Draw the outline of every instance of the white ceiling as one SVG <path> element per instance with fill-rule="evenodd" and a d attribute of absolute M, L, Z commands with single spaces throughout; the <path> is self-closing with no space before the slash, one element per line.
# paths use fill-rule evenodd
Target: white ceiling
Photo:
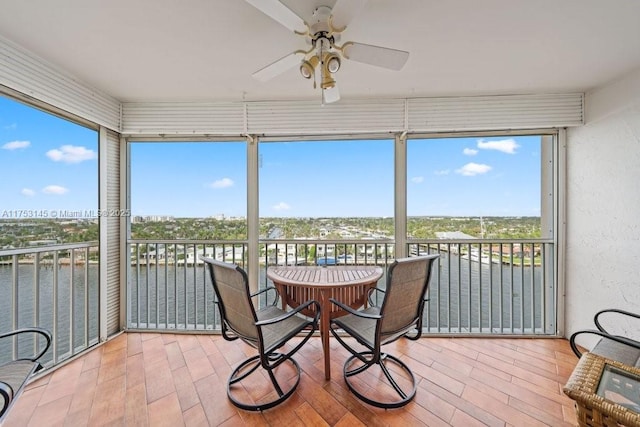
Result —
<path fill-rule="evenodd" d="M 341 42 L 349 40 L 410 51 L 410 58 L 402 71 L 392 71 L 346 60 L 336 76 L 342 98 L 452 96 L 459 95 L 582 92 L 604 84 L 640 67 L 640 0 L 370 0 L 344 33 Z M 122 101 L 229 101 L 244 100 L 319 99 L 320 95 L 294 68 L 266 83 L 253 80 L 251 73 L 289 53 L 306 46 L 303 38 L 294 34 L 243 0 L 0 0 L 0 34 L 92 86 Z M 317 5 L 334 5 L 336 0 L 281 0 L 307 21 Z"/>

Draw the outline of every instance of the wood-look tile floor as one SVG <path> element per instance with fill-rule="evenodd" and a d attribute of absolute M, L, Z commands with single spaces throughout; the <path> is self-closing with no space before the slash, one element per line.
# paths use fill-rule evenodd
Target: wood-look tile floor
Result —
<path fill-rule="evenodd" d="M 452 338 L 428 337 L 415 341 L 401 340 L 384 347 L 386 351 L 399 356 L 411 367 L 419 383 L 416 398 L 405 407 L 386 411 L 362 403 L 349 392 L 342 378 L 342 364 L 349 355 L 335 340 L 331 339 L 332 380 L 325 381 L 320 338 L 313 337 L 295 356 L 303 371 L 298 389 L 290 399 L 275 408 L 262 412 L 248 412 L 236 409 L 226 398 L 226 380 L 232 368 L 254 350 L 238 341 L 227 342 L 219 335 L 188 335 L 141 333 L 125 333 L 59 369 L 30 383 L 5 420 L 4 426 L 218 426 L 379 426 L 388 425 L 465 426 L 576 426 L 573 402 L 561 392 L 577 361 L 565 339 Z"/>

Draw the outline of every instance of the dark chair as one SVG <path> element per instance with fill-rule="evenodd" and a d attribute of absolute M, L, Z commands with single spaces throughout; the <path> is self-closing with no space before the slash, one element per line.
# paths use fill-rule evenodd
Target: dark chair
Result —
<path fill-rule="evenodd" d="M 47 330 L 39 328 L 24 328 L 1 334 L 0 339 L 23 336 L 29 334 L 36 334 L 44 337 L 44 342 L 40 351 L 33 356 L 21 358 L 17 357 L 7 362 L 0 365 L 0 395 L 3 399 L 3 403 L 0 412 L 0 423 L 29 380 L 35 373 L 42 369 L 42 365 L 38 361 L 47 351 L 50 347 L 52 336 Z"/>
<path fill-rule="evenodd" d="M 581 330 L 574 333 L 570 338 L 570 346 L 577 357 L 581 357 L 582 353 L 578 347 L 576 341 L 576 337 L 587 334 L 596 335 L 601 338 L 591 350 L 592 353 L 617 361 L 630 366 L 640 367 L 640 342 L 631 338 L 619 335 L 615 335 L 611 333 L 602 325 L 603 321 L 602 316 L 619 317 L 621 316 L 632 319 L 640 319 L 640 314 L 618 309 L 605 309 L 598 312 L 594 317 L 594 322 L 596 329 Z"/>
<path fill-rule="evenodd" d="M 250 294 L 247 274 L 243 269 L 233 264 L 224 263 L 208 258 L 201 258 L 207 263 L 215 294 L 215 302 L 220 310 L 223 338 L 229 341 L 240 339 L 258 350 L 258 354 L 247 359 L 234 369 L 228 380 L 227 387 L 228 399 L 236 406 L 242 409 L 252 411 L 260 411 L 274 407 L 292 395 L 300 382 L 300 369 L 298 364 L 291 356 L 302 347 L 317 329 L 320 309 L 316 301 L 309 301 L 290 311 L 283 311 L 275 305 L 279 298 L 276 289 L 272 287 Z M 253 384 L 264 378 L 258 368 L 262 368 L 267 375 L 277 395 L 274 399 L 269 395 L 257 398 L 257 402 L 246 398 L 241 382 L 252 374 L 257 373 L 245 385 L 249 395 Z M 273 303 L 255 311 L 252 298 L 274 290 L 275 296 Z M 316 316 L 311 319 L 297 314 L 303 310 L 308 309 L 311 304 L 315 305 Z M 301 334 L 301 340 L 286 352 L 278 351 L 293 338 Z M 286 362 L 292 369 L 287 369 L 283 366 L 284 378 L 277 379 L 277 368 Z M 239 395 L 244 396 L 241 401 Z"/>
<path fill-rule="evenodd" d="M 416 340 L 421 337 L 424 303 L 433 264 L 439 254 L 401 259 L 391 264 L 388 270 L 386 290 L 375 288 L 371 291 L 382 293 L 382 301 L 380 305 L 355 310 L 334 299 L 330 300 L 350 314 L 330 320 L 330 330 L 334 336 L 352 355 L 344 364 L 343 373 L 345 381 L 350 390 L 362 401 L 380 408 L 396 408 L 406 405 L 414 398 L 416 391 L 415 377 L 409 367 L 397 357 L 382 352 L 381 347 L 404 336 L 410 339 Z M 366 379 L 360 381 L 351 379 L 375 366 L 379 366 L 390 387 L 389 393 L 382 398 L 378 387 L 368 387 Z M 344 339 L 345 334 L 356 339 L 360 346 L 353 346 Z M 399 369 L 388 367 L 389 363 L 395 364 Z M 368 372 L 378 376 L 378 370 Z M 408 333 L 415 329 L 414 335 Z"/>

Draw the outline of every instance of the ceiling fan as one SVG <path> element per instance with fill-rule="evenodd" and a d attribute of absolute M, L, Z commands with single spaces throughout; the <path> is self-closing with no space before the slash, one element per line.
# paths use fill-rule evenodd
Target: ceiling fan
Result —
<path fill-rule="evenodd" d="M 314 10 L 311 23 L 307 23 L 279 0 L 245 0 L 250 4 L 296 34 L 304 37 L 309 48 L 305 50 L 297 50 L 287 55 L 259 70 L 252 75 L 256 79 L 264 82 L 298 65 L 302 76 L 307 79 L 313 79 L 315 88 L 318 79 L 322 93 L 322 104 L 339 101 L 340 95 L 333 74 L 339 70 L 342 58 L 394 70 L 400 70 L 408 60 L 409 52 L 383 47 L 349 41 L 339 45 L 341 34 L 368 0 L 337 0 L 333 7 L 319 6 Z"/>

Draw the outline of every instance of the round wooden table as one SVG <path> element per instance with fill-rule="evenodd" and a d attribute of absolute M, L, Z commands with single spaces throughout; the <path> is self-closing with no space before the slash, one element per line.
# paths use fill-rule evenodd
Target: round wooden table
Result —
<path fill-rule="evenodd" d="M 330 380 L 329 324 L 330 320 L 347 313 L 329 302 L 331 297 L 355 309 L 361 307 L 366 304 L 369 289 L 375 287 L 378 281 L 383 276 L 383 268 L 376 266 L 332 266 L 328 267 L 308 266 L 276 266 L 267 268 L 267 277 L 271 279 L 281 296 L 283 308 L 289 306 L 294 308 L 307 301 L 313 299 L 319 302 L 321 313 L 319 326 L 324 354 L 325 378 Z M 301 312 L 308 316 L 314 316 L 313 310 Z"/>

